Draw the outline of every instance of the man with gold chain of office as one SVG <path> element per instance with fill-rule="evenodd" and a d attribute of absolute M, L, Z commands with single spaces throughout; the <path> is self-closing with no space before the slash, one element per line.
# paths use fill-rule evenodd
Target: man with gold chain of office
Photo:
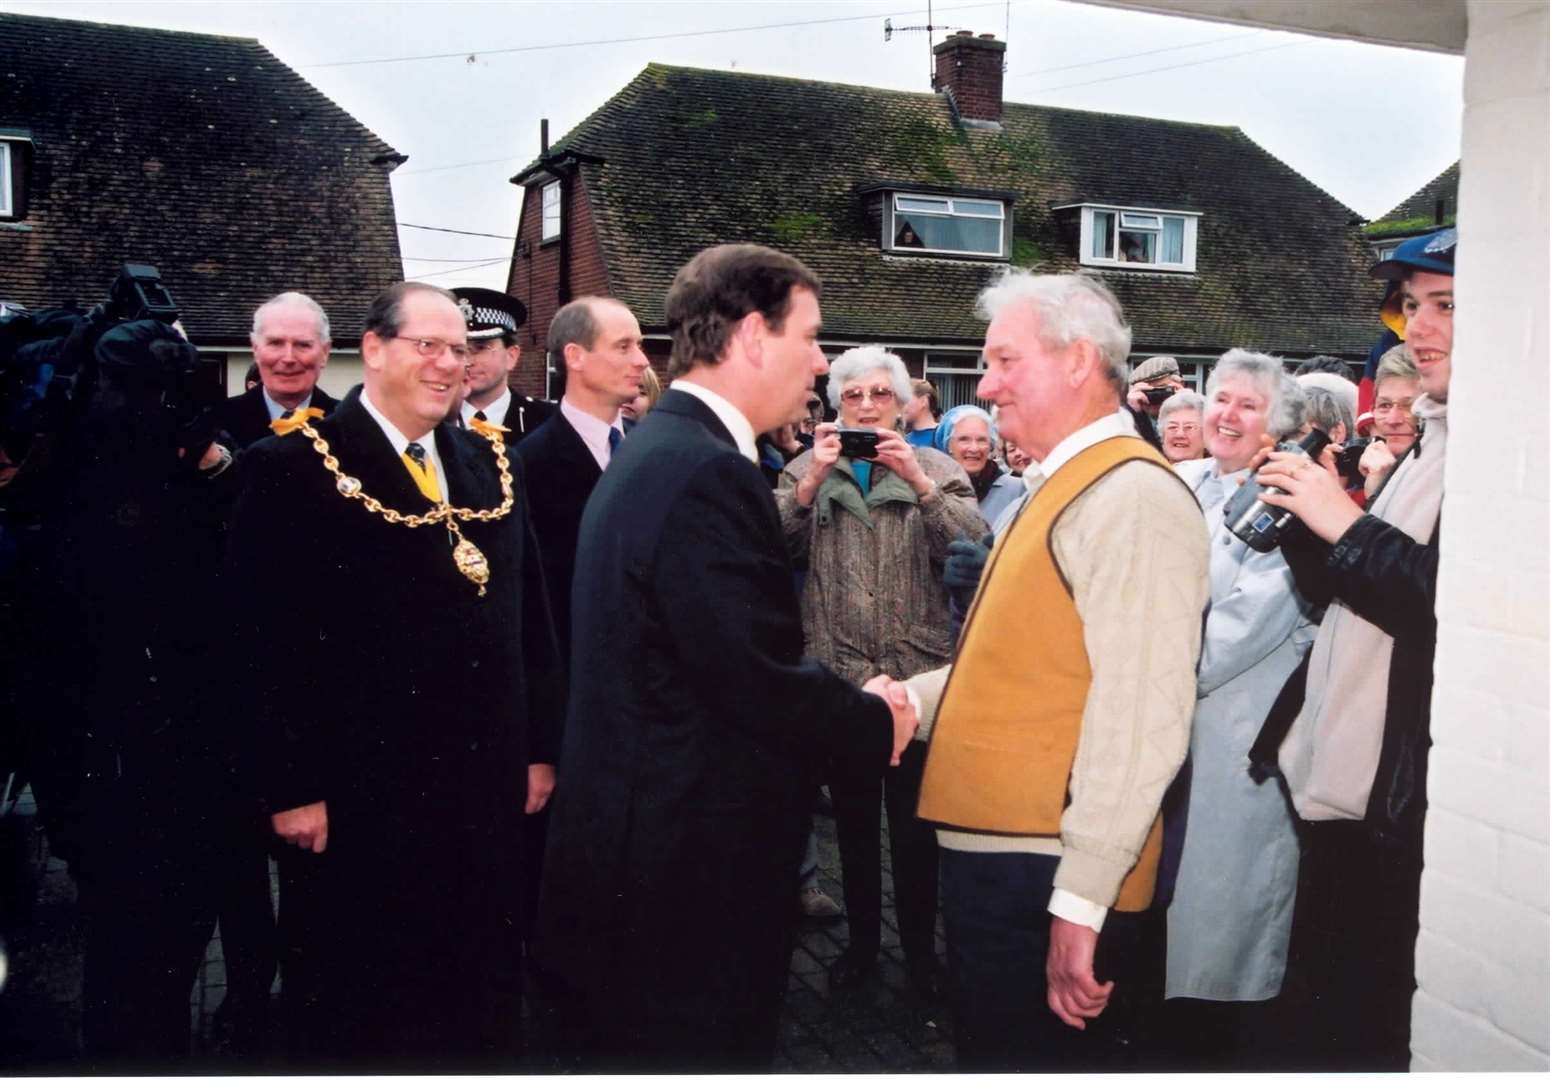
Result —
<path fill-rule="evenodd" d="M 245 457 L 230 562 L 244 655 L 255 659 L 239 698 L 253 743 L 254 776 L 298 885 L 281 902 L 300 939 L 300 973 L 286 976 L 294 1048 L 306 1063 L 363 1068 L 480 1068 L 508 1062 L 517 1045 L 520 956 L 514 931 L 522 815 L 540 809 L 553 787 L 560 686 L 550 609 L 528 521 L 524 475 L 499 426 L 480 422 L 467 431 L 445 420 L 461 393 L 468 348 L 466 320 L 450 293 L 431 286 L 402 282 L 372 301 L 362 338 L 364 380 L 327 419 L 303 410 Z"/>

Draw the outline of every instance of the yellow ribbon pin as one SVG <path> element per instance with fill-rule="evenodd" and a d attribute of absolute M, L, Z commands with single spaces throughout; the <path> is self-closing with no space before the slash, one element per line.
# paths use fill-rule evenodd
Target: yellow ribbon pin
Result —
<path fill-rule="evenodd" d="M 495 433 L 509 433 L 509 428 L 475 417 L 470 422 L 470 428 L 476 432 L 488 438 Z"/>
<path fill-rule="evenodd" d="M 315 406 L 300 410 L 296 410 L 289 418 L 279 418 L 271 421 L 270 427 L 276 435 L 283 436 L 299 429 L 312 420 L 321 419 L 324 415 L 323 411 Z"/>

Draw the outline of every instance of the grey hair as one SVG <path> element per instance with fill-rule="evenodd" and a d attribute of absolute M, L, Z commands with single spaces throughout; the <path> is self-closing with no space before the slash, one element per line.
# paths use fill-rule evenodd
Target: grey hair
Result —
<path fill-rule="evenodd" d="M 1206 387 L 1206 399 L 1212 398 L 1223 381 L 1229 376 L 1240 376 L 1249 380 L 1267 400 L 1267 431 L 1276 439 L 1283 439 L 1298 432 L 1302 426 L 1308 398 L 1295 378 L 1286 373 L 1284 361 L 1272 355 L 1235 348 L 1225 353 L 1214 366 Z"/>
<path fill-rule="evenodd" d="M 327 314 L 317 302 L 305 294 L 295 291 L 287 291 L 279 294 L 266 301 L 255 310 L 250 341 L 256 345 L 260 339 L 263 319 L 267 312 L 280 307 L 293 306 L 302 308 L 314 316 L 317 324 L 319 341 L 324 345 L 331 345 L 331 328 Z"/>
<path fill-rule="evenodd" d="M 1191 409 L 1203 414 L 1205 405 L 1205 397 L 1197 392 L 1189 390 L 1177 392 L 1165 400 L 1159 410 L 1157 421 L 1159 426 L 1174 412 Z"/>
<path fill-rule="evenodd" d="M 1374 388 L 1389 378 L 1400 378 L 1419 379 L 1419 373 L 1406 345 L 1402 342 L 1383 353 L 1376 368 L 1374 378 Z"/>
<path fill-rule="evenodd" d="M 1334 395 L 1344 406 L 1354 419 L 1358 402 L 1358 393 L 1357 386 L 1349 380 L 1335 373 L 1319 371 L 1294 376 L 1305 390 L 1320 388 Z"/>
<path fill-rule="evenodd" d="M 889 374 L 891 385 L 900 406 L 910 401 L 913 393 L 910 378 L 903 362 L 898 356 L 877 345 L 867 345 L 849 349 L 842 353 L 830 364 L 827 391 L 831 406 L 837 410 L 840 406 L 840 395 L 846 383 L 873 371 L 882 370 Z"/>
<path fill-rule="evenodd" d="M 1040 342 L 1047 348 L 1064 348 L 1081 339 L 1093 343 L 1108 365 L 1108 376 L 1121 394 L 1128 384 L 1132 334 L 1117 298 L 1098 277 L 1080 274 L 1048 275 L 1010 267 L 980 293 L 976 305 L 981 318 L 992 322 L 1004 309 L 1017 304 L 1030 305 L 1037 317 Z"/>
<path fill-rule="evenodd" d="M 1305 419 L 1314 427 L 1328 434 L 1338 425 L 1343 423 L 1346 439 L 1354 433 L 1355 416 L 1353 411 L 1342 397 L 1322 386 L 1309 384 L 1303 388 L 1307 398 L 1307 410 Z"/>

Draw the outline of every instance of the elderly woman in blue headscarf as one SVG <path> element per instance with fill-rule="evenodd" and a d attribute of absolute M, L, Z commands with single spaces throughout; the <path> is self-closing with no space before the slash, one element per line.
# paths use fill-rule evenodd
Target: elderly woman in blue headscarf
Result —
<path fill-rule="evenodd" d="M 787 464 L 776 497 L 786 541 L 794 560 L 806 559 L 808 570 L 800 600 L 807 652 L 859 686 L 879 672 L 904 678 L 947 664 L 953 644 L 948 601 L 941 574 L 950 542 L 978 538 L 984 529 L 967 476 L 945 453 L 908 444 L 899 430 L 903 404 L 909 400 L 912 387 L 901 359 L 879 347 L 869 346 L 845 351 L 831 366 L 827 391 L 841 423 L 818 425 L 813 448 Z M 935 837 L 932 828 L 914 818 L 926 745 L 917 741 L 904 751 L 901 765 L 882 776 L 832 776 L 830 786 L 838 833 L 850 942 L 829 969 L 831 986 L 842 990 L 874 973 L 881 942 L 880 808 L 886 797 L 899 934 L 913 983 L 931 996 L 942 982 L 935 949 L 937 874 Z M 837 427 L 870 429 L 878 438 L 874 455 L 844 455 Z"/>
<path fill-rule="evenodd" d="M 964 470 L 971 482 L 983 518 L 988 525 L 994 525 L 1001 513 L 1021 496 L 1025 490 L 1023 484 L 1000 466 L 995 459 L 998 435 L 993 419 L 984 409 L 973 405 L 961 405 L 949 409 L 941 418 L 935 434 L 935 448 L 950 455 Z"/>

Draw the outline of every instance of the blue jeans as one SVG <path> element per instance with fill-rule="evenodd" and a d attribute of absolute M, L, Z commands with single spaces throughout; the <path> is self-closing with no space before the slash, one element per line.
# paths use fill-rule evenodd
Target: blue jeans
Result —
<path fill-rule="evenodd" d="M 952 990 L 957 1066 L 963 1072 L 1048 1071 L 1122 1071 L 1133 1067 L 1133 968 L 1138 952 L 1139 918 L 1111 911 L 1100 936 L 1095 968 L 1099 982 L 1115 979 L 1116 985 L 1106 1012 L 1081 1031 L 1066 1026 L 1048 1008 L 1045 970 L 1052 917 L 1047 911 L 1058 857 L 1013 853 L 969 853 L 942 848 L 940 852 L 942 903 Z"/>

